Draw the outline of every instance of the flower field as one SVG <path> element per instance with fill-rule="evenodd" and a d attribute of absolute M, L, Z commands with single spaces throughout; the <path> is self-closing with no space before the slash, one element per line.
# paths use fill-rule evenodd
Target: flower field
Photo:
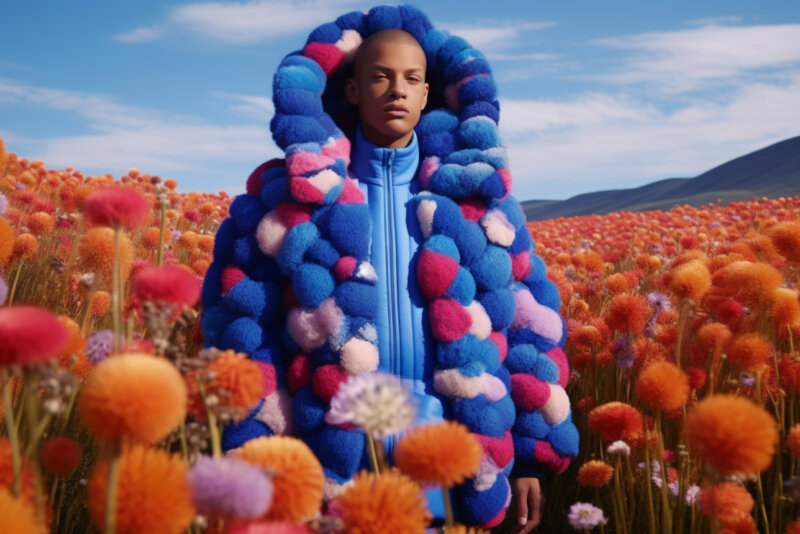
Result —
<path fill-rule="evenodd" d="M 74 169 L 53 170 L 6 152 L 0 144 L 0 532 L 214 533 L 423 532 L 429 521 L 421 486 L 452 487 L 477 473 L 483 450 L 466 428 L 451 422 L 410 430 L 396 447 L 396 466 L 388 466 L 380 447 L 381 438 L 407 426 L 415 417 L 399 382 L 380 374 L 352 376 L 334 398 L 326 418 L 365 429 L 372 466 L 330 504 L 323 506 L 324 476 L 318 461 L 303 443 L 289 437 L 257 438 L 228 456 L 220 453 L 220 429 L 248 412 L 263 397 L 262 369 L 245 355 L 203 348 L 199 327 L 201 279 L 210 265 L 215 233 L 232 200 L 227 194 L 179 193 L 175 182 L 132 170 L 116 180 L 109 175 L 87 176 Z M 560 292 L 569 335 L 566 350 L 573 369 L 568 388 L 581 438 L 580 454 L 564 474 L 544 483 L 546 500 L 541 531 L 640 533 L 800 533 L 800 476 L 795 476 L 800 444 L 800 198 L 792 197 L 638 213 L 620 213 L 527 223 L 537 248 Z M 444 532 L 479 532 L 449 522 Z"/>

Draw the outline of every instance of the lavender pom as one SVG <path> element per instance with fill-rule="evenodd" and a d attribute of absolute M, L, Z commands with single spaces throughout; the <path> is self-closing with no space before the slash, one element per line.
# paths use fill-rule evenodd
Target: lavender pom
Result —
<path fill-rule="evenodd" d="M 258 518 L 267 511 L 272 501 L 273 491 L 272 482 L 262 470 L 253 465 L 233 457 L 213 458 L 202 455 L 190 470 L 189 479 L 192 490 L 192 500 L 198 512 L 208 517 L 221 518 Z"/>
<path fill-rule="evenodd" d="M 101 330 L 89 335 L 86 341 L 85 351 L 89 358 L 90 362 L 94 365 L 102 361 L 107 358 L 111 351 L 112 347 L 113 334 L 111 330 Z"/>
<path fill-rule="evenodd" d="M 4 194 L 0 193 L 0 215 L 4 215 L 6 212 L 8 208 L 8 202 L 7 198 Z"/>
<path fill-rule="evenodd" d="M 4 279 L 0 276 L 0 305 L 1 305 L 5 302 L 8 292 L 8 288 L 7 284 Z"/>

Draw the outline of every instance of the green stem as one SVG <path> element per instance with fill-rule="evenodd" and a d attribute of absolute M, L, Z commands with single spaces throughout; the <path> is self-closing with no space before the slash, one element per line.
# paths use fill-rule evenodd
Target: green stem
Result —
<path fill-rule="evenodd" d="M 757 478 L 757 492 L 758 504 L 764 523 L 764 532 L 770 532 L 768 515 L 767 515 L 765 503 L 764 498 L 762 482 L 762 477 L 760 473 Z"/>
<path fill-rule="evenodd" d="M 119 452 L 115 450 L 109 462 L 107 488 L 106 494 L 104 526 L 104 534 L 115 534 L 116 506 L 119 474 L 120 468 L 120 463 Z"/>
<path fill-rule="evenodd" d="M 7 305 L 10 306 L 13 304 L 14 299 L 19 280 L 20 274 L 22 269 L 22 265 L 24 260 L 20 259 L 16 266 L 16 270 L 10 291 L 8 296 Z"/>
<path fill-rule="evenodd" d="M 120 290 L 120 280 L 121 276 L 120 263 L 120 236 L 121 230 L 118 228 L 114 228 L 114 258 L 112 282 L 112 308 L 113 330 L 112 353 L 117 354 L 120 352 L 122 331 L 122 297 Z"/>
<path fill-rule="evenodd" d="M 662 481 L 660 489 L 662 505 L 662 514 L 663 530 L 666 534 L 672 531 L 671 520 L 671 513 L 668 496 L 668 490 L 669 476 L 663 456 L 664 448 L 663 444 L 662 423 L 662 415 L 659 411 L 656 416 L 655 423 L 656 428 L 657 448 L 658 460 L 660 468 Z"/>
<path fill-rule="evenodd" d="M 645 444 L 644 448 L 645 454 L 645 485 L 647 497 L 648 509 L 648 526 L 650 534 L 655 534 L 656 525 L 655 524 L 655 515 L 652 492 L 652 466 L 650 456 L 649 443 L 647 443 L 647 438 L 645 433 Z"/>
<path fill-rule="evenodd" d="M 10 391 L 11 385 L 11 381 L 7 370 L 3 368 L 1 377 L 3 385 L 4 418 L 8 434 L 11 451 L 12 469 L 13 474 L 12 485 L 12 493 L 14 497 L 20 497 L 21 461 L 18 435 L 16 425 L 14 421 L 13 411 Z"/>
<path fill-rule="evenodd" d="M 380 475 L 380 469 L 378 460 L 377 456 L 377 452 L 374 437 L 368 432 L 366 432 L 369 450 L 369 455 L 373 470 L 378 478 Z"/>
<path fill-rule="evenodd" d="M 164 205 L 162 203 L 161 208 L 160 233 L 157 260 L 157 266 L 161 267 L 163 263 L 164 243 L 165 239 L 166 223 L 166 210 Z"/>
<path fill-rule="evenodd" d="M 442 486 L 442 492 L 445 511 L 445 523 L 447 527 L 453 527 L 455 523 L 453 514 L 449 488 Z"/>
<path fill-rule="evenodd" d="M 212 454 L 215 458 L 219 458 L 222 456 L 221 445 L 221 439 L 217 419 L 207 402 L 207 397 L 204 386 L 201 380 L 198 377 L 197 382 L 198 388 L 205 408 L 208 420 L 211 442 L 212 450 Z"/>

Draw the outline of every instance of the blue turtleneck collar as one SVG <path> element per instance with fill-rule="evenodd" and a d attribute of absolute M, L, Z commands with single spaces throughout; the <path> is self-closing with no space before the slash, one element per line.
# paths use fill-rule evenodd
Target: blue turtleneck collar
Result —
<path fill-rule="evenodd" d="M 359 181 L 380 186 L 384 185 L 384 177 L 387 167 L 391 166 L 392 186 L 405 185 L 411 182 L 416 175 L 419 159 L 418 143 L 415 131 L 410 142 L 405 148 L 383 148 L 369 142 L 364 136 L 359 125 L 356 131 L 354 146 L 351 156 L 351 169 Z"/>

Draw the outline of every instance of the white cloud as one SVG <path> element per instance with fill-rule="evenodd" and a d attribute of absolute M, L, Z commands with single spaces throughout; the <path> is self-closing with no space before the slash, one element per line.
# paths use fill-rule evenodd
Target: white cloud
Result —
<path fill-rule="evenodd" d="M 259 121 L 263 121 L 272 117 L 274 113 L 274 106 L 271 98 L 257 95 L 234 94 L 223 92 L 215 92 L 214 96 L 225 101 L 230 102 L 230 109 L 238 115 Z"/>
<path fill-rule="evenodd" d="M 206 40 L 232 45 L 252 44 L 281 38 L 335 19 L 350 6 L 359 3 L 353 0 L 262 0 L 239 2 L 197 2 L 175 7 L 168 11 L 164 19 L 151 26 L 136 28 L 114 37 L 122 42 L 135 43 L 154 39 L 182 32 L 188 32 Z"/>
<path fill-rule="evenodd" d="M 501 132 L 509 152 L 511 170 L 515 178 L 515 194 L 520 198 L 565 198 L 584 192 L 642 185 L 651 181 L 671 177 L 692 177 L 731 159 L 800 133 L 800 73 L 795 73 L 787 83 L 757 82 L 742 85 L 724 102 L 701 97 L 667 111 L 634 97 L 587 94 L 565 101 L 501 101 Z"/>
<path fill-rule="evenodd" d="M 263 120 L 234 125 L 211 124 L 199 118 L 124 105 L 105 95 L 38 87 L 6 79 L 0 79 L 0 102 L 13 105 L 28 105 L 73 113 L 87 122 L 91 133 L 38 139 L 15 137 L 19 142 L 30 149 L 32 154 L 54 168 L 70 166 L 89 172 L 111 172 L 118 175 L 133 167 L 152 174 L 171 174 L 190 188 L 199 190 L 218 189 L 221 182 L 232 188 L 240 188 L 251 169 L 264 160 L 278 155 L 278 151 L 269 138 L 269 131 Z"/>
<path fill-rule="evenodd" d="M 614 49 L 632 52 L 617 72 L 596 77 L 602 80 L 624 84 L 652 82 L 662 91 L 681 92 L 738 81 L 739 77 L 759 70 L 779 68 L 800 63 L 800 24 L 763 25 L 753 26 L 723 26 L 712 24 L 702 27 L 670 32 L 654 32 L 595 40 L 594 44 Z"/>
<path fill-rule="evenodd" d="M 519 45 L 521 36 L 525 33 L 554 26 L 554 22 L 544 21 L 539 22 L 498 20 L 480 20 L 473 24 L 468 25 L 460 24 L 446 24 L 442 26 L 453 35 L 459 36 L 466 40 L 470 45 L 486 53 L 498 52 Z"/>

